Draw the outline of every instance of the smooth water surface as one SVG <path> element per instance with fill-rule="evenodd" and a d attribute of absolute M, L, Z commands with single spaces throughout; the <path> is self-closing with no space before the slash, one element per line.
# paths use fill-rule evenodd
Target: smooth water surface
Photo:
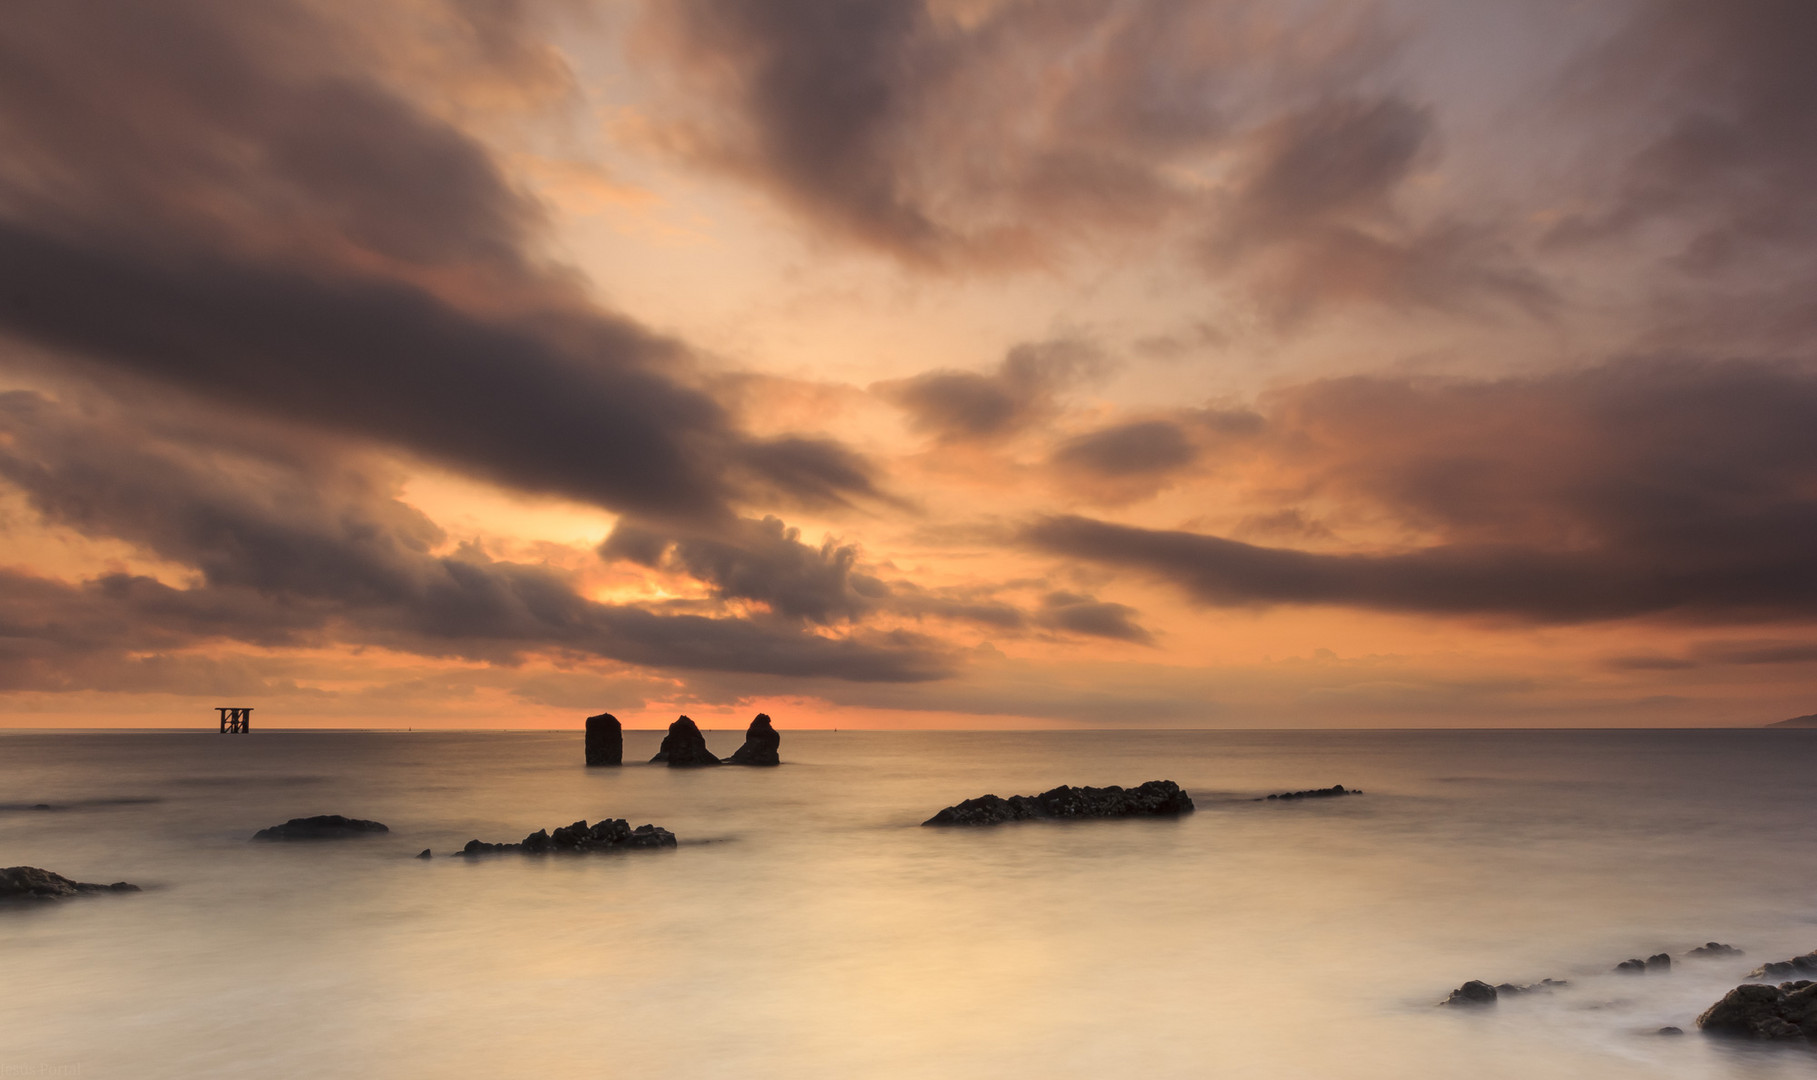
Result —
<path fill-rule="evenodd" d="M 1697 1035 L 1693 1018 L 1758 963 L 1817 948 L 1817 731 L 1270 733 L 797 733 L 784 727 L 783 768 L 686 771 L 646 765 L 585 769 L 579 733 L 0 734 L 0 865 L 35 864 L 84 881 L 137 881 L 147 892 L 0 910 L 0 1061 L 24 1074 L 99 1077 L 1270 1077 L 1808 1077 L 1817 1066 L 1810 1049 L 1729 1044 Z M 1200 808 L 1181 820 L 1019 824 L 973 831 L 918 828 L 935 810 L 969 796 L 1167 778 L 1183 784 Z M 468 839 L 517 840 L 535 829 L 607 816 L 663 825 L 682 838 L 678 850 L 560 858 L 444 858 Z M 373 840 L 281 845 L 248 843 L 256 828 L 319 812 L 379 819 L 393 831 Z M 1568 978 L 1571 989 L 1467 1014 L 1432 1004 L 1466 979 L 1526 982 Z M 1339 783 L 1367 790 L 1355 798 L 1257 804 L 1255 795 Z M 1615 976 L 1616 961 L 1666 950 L 1680 960 L 1670 975 Z M 1741 961 L 1683 960 L 1687 948 L 1714 938 L 1748 950 Z M 647 759 L 660 735 L 630 732 L 626 759 Z M 713 750 L 729 755 L 739 735 L 710 732 Z"/>

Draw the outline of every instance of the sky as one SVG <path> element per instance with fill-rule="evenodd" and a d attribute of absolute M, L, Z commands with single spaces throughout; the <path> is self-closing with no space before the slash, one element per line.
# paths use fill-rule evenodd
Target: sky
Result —
<path fill-rule="evenodd" d="M 208 726 L 218 704 L 255 706 L 255 726 L 565 727 L 601 710 L 646 729 L 686 712 L 707 728 L 741 727 L 759 709 L 796 728 L 1725 726 L 1817 713 L 1817 43 L 1817 8 L 1804 1 L 1476 0 L 361 0 L 66 0 L 9 11 L 0 41 L 0 726 Z"/>

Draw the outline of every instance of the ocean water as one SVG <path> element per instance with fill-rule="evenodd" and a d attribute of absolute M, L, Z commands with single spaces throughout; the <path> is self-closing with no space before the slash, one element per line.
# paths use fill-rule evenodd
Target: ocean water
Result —
<path fill-rule="evenodd" d="M 1297 1078 L 1809 1078 L 1817 1064 L 1810 1048 L 1738 1044 L 1699 1036 L 1692 1020 L 1756 964 L 1817 948 L 1817 731 L 906 733 L 788 732 L 782 768 L 685 771 L 653 766 L 585 769 L 580 733 L 13 733 L 0 736 L 0 865 L 35 864 L 84 881 L 137 881 L 147 891 L 0 911 L 0 1065 L 8 1076 L 154 1077 Z M 1186 818 L 941 830 L 918 822 L 966 796 L 1152 780 L 1178 780 L 1200 807 Z M 469 839 L 516 840 L 536 829 L 608 816 L 667 826 L 682 839 L 676 850 L 540 859 L 443 857 Z M 256 828 L 319 812 L 379 819 L 393 831 L 373 840 L 275 846 L 247 842 Z M 1568 978 L 1569 989 L 1466 1013 L 1433 1004 L 1466 979 L 1527 982 Z M 1255 795 L 1338 783 L 1366 789 L 1362 797 L 1269 804 Z M 1678 961 L 1669 975 L 1616 976 L 1614 963 L 1666 950 Z M 1744 947 L 1745 959 L 1698 962 L 1682 954 L 1708 939 Z M 627 760 L 647 759 L 659 734 L 629 732 Z M 730 753 L 740 734 L 709 732 L 715 752 Z"/>

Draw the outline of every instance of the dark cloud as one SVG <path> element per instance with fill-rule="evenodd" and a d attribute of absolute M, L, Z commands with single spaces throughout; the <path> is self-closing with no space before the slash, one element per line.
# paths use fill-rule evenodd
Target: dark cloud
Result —
<path fill-rule="evenodd" d="M 14 573 L 5 580 L 0 636 L 10 640 L 13 662 L 35 686 L 55 679 L 41 670 L 91 659 L 128 662 L 128 655 L 233 640 L 274 647 L 372 644 L 420 655 L 515 663 L 530 653 L 598 657 L 656 668 L 915 681 L 949 675 L 952 662 L 936 644 L 918 635 L 854 630 L 836 638 L 805 632 L 789 624 L 693 614 L 665 614 L 586 599 L 571 576 L 553 567 L 497 560 L 473 544 L 449 545 L 439 527 L 397 499 L 395 479 L 373 474 L 369 464 L 278 431 L 225 428 L 218 440 L 197 436 L 180 417 L 163 434 L 115 407 L 93 402 L 82 412 L 29 392 L 0 395 L 0 470 L 47 520 L 91 536 L 123 539 L 167 562 L 196 569 L 200 583 L 179 586 L 120 572 L 73 585 Z"/>
<path fill-rule="evenodd" d="M 0 24 L 0 125 L 9 149 L 0 169 L 0 330 L 102 371 L 178 386 L 220 403 L 406 449 L 492 480 L 653 515 L 716 517 L 745 490 L 816 504 L 872 493 L 867 467 L 852 453 L 825 441 L 745 437 L 711 396 L 690 383 L 688 350 L 623 318 L 588 308 L 570 275 L 538 258 L 541 208 L 511 187 L 482 145 L 379 80 L 377 59 L 352 47 L 357 35 L 298 5 L 177 2 L 152 6 L 76 0 L 18 12 Z"/>
<path fill-rule="evenodd" d="M 871 600 L 861 594 L 853 573 L 858 550 L 828 537 L 817 548 L 800 542 L 800 530 L 788 527 L 778 518 L 767 517 L 759 521 L 741 521 L 736 528 L 705 536 L 666 537 L 634 523 L 621 522 L 599 549 L 605 558 L 624 558 L 651 568 L 665 566 L 709 585 L 717 598 L 757 601 L 781 617 L 824 625 L 854 620 L 871 607 Z"/>
<path fill-rule="evenodd" d="M 1042 625 L 1070 633 L 1153 645 L 1153 635 L 1134 621 L 1136 610 L 1126 605 L 1098 600 L 1092 596 L 1056 591 L 1043 596 L 1039 620 Z"/>
<path fill-rule="evenodd" d="M 996 370 L 988 374 L 948 370 L 932 371 L 906 379 L 877 383 L 872 390 L 909 412 L 914 427 L 944 442 L 992 439 L 1011 435 L 1054 413 L 1056 392 L 1073 380 L 1095 373 L 1104 367 L 1103 355 L 1092 344 L 1068 338 L 1020 345 L 1011 349 Z"/>
<path fill-rule="evenodd" d="M 1304 488 L 1436 538 L 1424 546 L 1385 553 L 1314 553 L 1186 532 L 1131 527 L 1076 517 L 1049 517 L 1027 528 L 1026 542 L 1056 554 L 1138 569 L 1176 583 L 1201 602 L 1239 605 L 1324 604 L 1398 611 L 1568 622 L 1670 613 L 1689 618 L 1817 618 L 1817 570 L 1809 556 L 1817 536 L 1817 375 L 1802 367 L 1759 363 L 1655 359 L 1623 361 L 1573 373 L 1491 382 L 1430 382 L 1385 378 L 1336 379 L 1280 391 L 1272 400 L 1270 439 L 1280 464 L 1302 471 Z"/>
<path fill-rule="evenodd" d="M 1126 423 L 1083 435 L 1063 443 L 1053 454 L 1052 461 L 1061 467 L 1113 478 L 1172 472 L 1191 464 L 1198 456 L 1199 450 L 1179 425 L 1164 419 Z"/>

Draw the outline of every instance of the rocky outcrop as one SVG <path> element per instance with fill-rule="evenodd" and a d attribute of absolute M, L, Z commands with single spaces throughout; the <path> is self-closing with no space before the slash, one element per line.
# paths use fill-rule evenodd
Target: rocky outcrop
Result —
<path fill-rule="evenodd" d="M 760 713 L 753 720 L 748 728 L 744 744 L 724 763 L 734 765 L 765 766 L 780 765 L 779 753 L 780 735 L 774 728 L 769 715 Z"/>
<path fill-rule="evenodd" d="M 1035 796 L 1012 796 L 1006 799 L 993 795 L 981 796 L 944 809 L 922 824 L 929 826 L 959 825 L 964 826 L 993 825 L 1012 821 L 1038 819 L 1091 819 L 1136 816 L 1173 816 L 1192 811 L 1194 807 L 1188 795 L 1174 782 L 1156 780 L 1129 789 L 1113 786 L 1101 788 L 1061 786 Z"/>
<path fill-rule="evenodd" d="M 609 819 L 590 826 L 584 819 L 552 831 L 539 830 L 518 843 L 486 843 L 475 839 L 468 842 L 459 854 L 469 856 L 496 853 L 552 854 L 571 853 L 575 854 L 625 850 L 676 847 L 675 834 L 649 823 L 632 829 L 624 819 Z"/>
<path fill-rule="evenodd" d="M 0 901 L 42 901 L 64 899 L 85 894 L 135 892 L 141 891 L 139 886 L 124 882 L 117 882 L 107 885 L 74 881 L 53 872 L 30 866 L 14 866 L 0 869 Z"/>
<path fill-rule="evenodd" d="M 1766 963 L 1749 974 L 1749 978 L 1783 978 L 1796 975 L 1804 976 L 1817 975 L 1817 950 L 1785 961 Z"/>
<path fill-rule="evenodd" d="M 376 821 L 349 818 L 339 815 L 324 815 L 307 818 L 292 819 L 284 824 L 263 829 L 254 834 L 252 839 L 262 841 L 285 841 L 338 839 L 387 833 L 388 827 Z"/>
<path fill-rule="evenodd" d="M 1809 980 L 1797 980 L 1774 985 L 1744 984 L 1732 990 L 1697 1019 L 1698 1026 L 1707 1033 L 1763 1039 L 1817 1039 L 1817 984 Z"/>
<path fill-rule="evenodd" d="M 1364 794 L 1360 789 L 1348 789 L 1340 784 L 1328 788 L 1304 790 L 1267 795 L 1252 801 L 1295 800 L 1309 798 L 1320 798 Z"/>
<path fill-rule="evenodd" d="M 666 763 L 671 767 L 717 766 L 723 762 L 708 751 L 704 736 L 692 720 L 685 715 L 680 717 L 670 726 L 657 754 L 651 759 L 651 763 Z"/>
<path fill-rule="evenodd" d="M 1471 980 L 1453 991 L 1442 1004 L 1454 1007 L 1470 1007 L 1494 1004 L 1500 997 L 1549 992 L 1569 986 L 1567 981 L 1547 978 L 1535 983 L 1523 985 L 1508 983 L 1492 985 L 1480 980 Z"/>
<path fill-rule="evenodd" d="M 1659 973 L 1669 972 L 1671 968 L 1671 958 L 1668 954 L 1660 953 L 1643 959 L 1630 959 L 1622 962 L 1615 966 L 1614 971 L 1626 974 Z"/>
<path fill-rule="evenodd" d="M 1722 958 L 1739 957 L 1745 955 L 1741 949 L 1725 944 L 1711 941 L 1704 945 L 1689 950 L 1688 955 L 1692 957 L 1703 958 Z"/>
<path fill-rule="evenodd" d="M 622 726 L 616 717 L 608 713 L 587 717 L 585 724 L 585 763 L 589 766 L 616 766 L 622 764 L 623 750 Z"/>

